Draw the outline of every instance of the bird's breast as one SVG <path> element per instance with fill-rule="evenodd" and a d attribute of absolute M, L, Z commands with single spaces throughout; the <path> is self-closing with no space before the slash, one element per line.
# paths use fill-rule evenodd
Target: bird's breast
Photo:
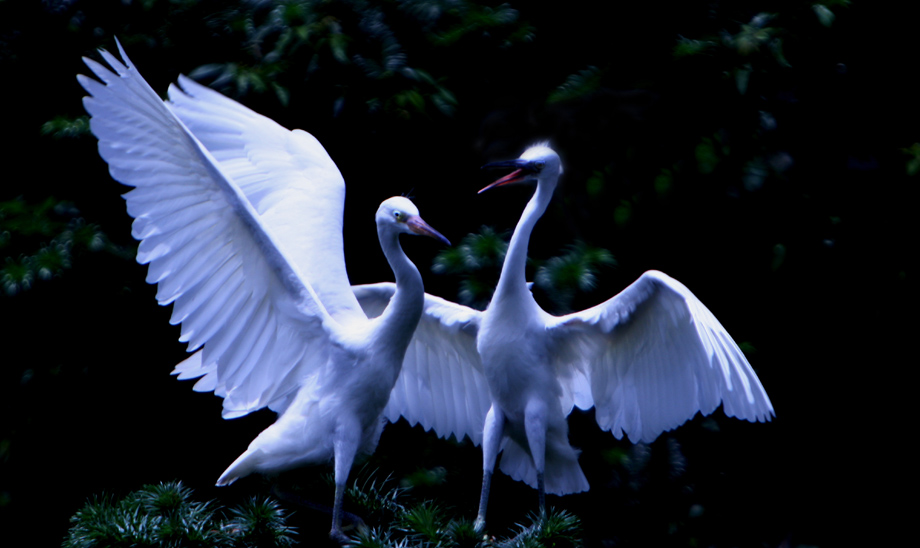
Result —
<path fill-rule="evenodd" d="M 516 325 L 512 323 L 504 325 L 493 325 L 480 331 L 477 346 L 481 356 L 485 375 L 494 401 L 500 405 L 508 416 L 521 412 L 529 399 L 538 398 L 548 401 L 560 397 L 561 388 L 555 375 L 549 348 L 542 329 L 524 323 Z"/>

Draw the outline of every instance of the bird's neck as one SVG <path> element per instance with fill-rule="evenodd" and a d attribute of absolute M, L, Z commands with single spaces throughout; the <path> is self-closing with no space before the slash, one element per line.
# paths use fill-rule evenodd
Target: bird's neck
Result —
<path fill-rule="evenodd" d="M 407 343 L 413 332 L 416 325 L 420 318 L 424 303 L 424 289 L 421 276 L 416 266 L 409 259 L 401 247 L 398 232 L 386 230 L 378 226 L 378 235 L 383 252 L 395 276 L 396 288 L 395 294 L 381 316 L 381 336 L 402 339 Z"/>
<path fill-rule="evenodd" d="M 526 206 L 514 230 L 503 265 L 499 281 L 493 298 L 493 302 L 507 298 L 525 296 L 529 294 L 526 284 L 526 263 L 529 240 L 536 223 L 545 211 L 552 197 L 552 191 L 553 185 L 542 185 L 538 184 L 535 193 Z"/>

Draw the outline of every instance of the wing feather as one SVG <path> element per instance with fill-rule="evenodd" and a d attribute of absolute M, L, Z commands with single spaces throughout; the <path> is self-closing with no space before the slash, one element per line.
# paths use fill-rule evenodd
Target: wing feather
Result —
<path fill-rule="evenodd" d="M 138 248 L 138 263 L 143 264 L 148 264 L 154 260 L 170 255 L 181 253 L 186 253 L 185 258 L 193 256 L 200 252 L 205 251 L 211 239 L 209 233 L 212 224 L 195 231 L 184 230 L 176 234 L 151 236 L 142 240 Z M 206 237 L 201 237 L 203 233 Z"/>
<path fill-rule="evenodd" d="M 321 144 L 311 135 L 301 130 L 290 131 L 273 121 L 184 76 L 180 76 L 178 84 L 169 87 L 169 107 L 216 158 L 229 177 L 233 179 L 259 214 L 261 221 L 277 236 L 287 255 L 317 294 L 330 315 L 345 322 L 345 317 L 364 318 L 363 314 L 349 286 L 343 251 L 343 219 L 345 187 L 341 174 Z"/>
<path fill-rule="evenodd" d="M 258 304 L 252 297 L 251 289 L 244 283 L 237 290 L 232 298 L 238 303 L 230 312 L 236 320 L 227 324 L 225 329 L 221 330 L 214 335 L 204 347 L 202 357 L 206 363 L 214 363 L 217 357 L 224 355 L 230 348 L 242 335 L 243 330 L 248 329 Z"/>
<path fill-rule="evenodd" d="M 708 309 L 682 284 L 660 272 L 649 271 L 618 295 L 599 305 L 578 313 L 556 318 L 548 327 L 560 356 L 564 356 L 568 367 L 586 372 L 590 385 L 590 403 L 595 406 L 598 424 L 619 438 L 626 434 L 632 441 L 650 442 L 663 432 L 675 428 L 698 413 L 711 414 L 721 403 L 726 414 L 750 421 L 768 421 L 774 414 L 772 405 L 757 376 L 737 345 Z"/>
<path fill-rule="evenodd" d="M 210 286 L 198 288 L 184 292 L 181 298 L 174 301 L 173 310 L 169 323 L 176 325 L 186 320 L 192 313 L 211 299 L 215 297 L 218 291 L 223 291 L 227 293 L 234 289 L 211 283 Z M 201 254 L 208 258 L 207 240 L 201 239 L 205 242 L 197 246 L 191 243 L 182 249 L 182 255 L 175 255 L 169 256 L 176 270 L 190 263 L 191 259 Z M 234 288 L 239 287 L 243 283 L 239 265 L 233 272 L 235 279 Z"/>
<path fill-rule="evenodd" d="M 395 423 L 401 415 L 412 425 L 419 424 L 426 430 L 434 430 L 440 437 L 447 438 L 453 435 L 460 441 L 466 436 L 475 444 L 481 443 L 483 424 L 490 405 L 489 391 L 476 346 L 476 337 L 481 315 L 479 311 L 426 294 L 423 314 L 407 350 L 402 369 L 384 412 L 388 420 Z M 375 317 L 383 311 L 395 291 L 395 285 L 390 283 L 353 286 L 353 291 L 368 317 Z"/>
<path fill-rule="evenodd" d="M 233 312 L 242 304 L 233 298 L 244 282 L 243 276 L 239 268 L 234 268 L 227 277 L 201 289 L 201 292 L 206 296 L 210 290 L 210 297 L 201 299 L 197 307 L 193 309 L 183 321 L 183 325 L 198 325 L 202 326 L 193 335 L 189 335 L 188 346 L 189 351 L 196 350 L 214 338 L 216 334 L 228 327 L 223 318 L 233 318 Z M 180 307 L 182 303 L 177 301 Z"/>
<path fill-rule="evenodd" d="M 181 379 L 201 377 L 194 388 L 224 397 L 224 417 L 240 416 L 262 407 L 282 408 L 305 377 L 323 363 L 330 343 L 327 330 L 337 328 L 317 295 L 288 254 L 297 243 L 286 242 L 287 234 L 264 220 L 239 186 L 223 171 L 222 166 L 141 77 L 118 44 L 123 62 L 108 52 L 100 52 L 112 71 L 95 61 L 84 59 L 99 81 L 79 74 L 78 80 L 89 94 L 83 103 L 91 118 L 91 129 L 99 139 L 99 151 L 117 181 L 134 188 L 124 194 L 129 214 L 135 219 L 131 233 L 139 240 L 138 261 L 148 265 L 148 282 L 158 283 L 157 300 L 164 305 L 174 303 L 172 321 L 183 325 L 180 340 L 189 342 L 189 351 L 205 347 L 175 368 Z M 265 182 L 277 193 L 310 195 L 307 183 L 290 191 Z M 342 252 L 340 245 L 332 248 L 330 261 L 335 262 Z M 316 254 L 313 261 L 321 262 L 329 256 Z M 225 98 L 223 104 L 236 104 Z M 321 168 L 328 170 L 331 160 Z"/>
<path fill-rule="evenodd" d="M 159 269 L 155 270 L 153 275 L 148 271 L 147 282 L 159 284 L 156 297 L 160 305 L 166 305 L 172 303 L 182 295 L 205 281 L 214 268 L 220 267 L 228 258 L 228 251 L 224 248 L 233 245 L 228 242 L 222 242 L 218 244 L 211 244 L 200 253 L 191 257 L 189 261 L 182 269 L 172 271 L 170 276 L 157 276 Z M 209 230 L 205 233 L 199 232 L 198 237 L 202 238 L 206 235 L 216 239 L 215 233 L 220 230 Z M 156 261 L 151 261 L 152 265 L 156 265 Z"/>

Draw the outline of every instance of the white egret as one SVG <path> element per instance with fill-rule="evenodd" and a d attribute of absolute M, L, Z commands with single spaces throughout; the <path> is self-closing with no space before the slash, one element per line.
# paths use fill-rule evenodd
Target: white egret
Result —
<path fill-rule="evenodd" d="M 501 471 L 538 489 L 540 509 L 545 508 L 544 493 L 567 494 L 590 489 L 579 464 L 578 453 L 568 442 L 566 418 L 575 405 L 583 410 L 595 406 L 598 425 L 620 439 L 625 435 L 632 441 L 650 442 L 698 414 L 710 414 L 721 404 L 726 415 L 752 421 L 768 421 L 773 414 L 771 402 L 743 353 L 711 312 L 681 283 L 660 272 L 649 271 L 612 299 L 583 311 L 559 317 L 546 313 L 535 301 L 525 281 L 526 254 L 531 231 L 549 203 L 562 170 L 559 156 L 545 144 L 528 148 L 518 160 L 485 165 L 516 170 L 480 191 L 503 185 L 536 180 L 537 186 L 513 233 L 497 286 L 487 310 L 480 312 L 430 296 L 385 414 L 393 421 L 401 415 L 445 436 L 466 434 L 483 446 L 483 483 L 476 524 L 484 525 L 492 476 L 499 451 Z M 359 300 L 370 314 L 381 309 L 394 289 L 391 283 L 356 288 Z"/>
<path fill-rule="evenodd" d="M 291 131 L 215 92 L 181 76 L 181 88 L 170 86 L 170 102 L 163 102 L 140 75 L 118 43 L 122 61 L 105 51 L 99 52 L 115 72 L 90 59 L 83 60 L 101 82 L 80 74 L 77 79 L 90 95 L 83 101 L 113 179 L 134 188 L 125 195 L 128 213 L 135 218 L 131 234 L 140 241 L 137 260 L 149 265 L 147 281 L 158 285 L 157 298 L 161 305 L 173 304 L 172 324 L 182 323 L 181 339 L 196 353 L 175 368 L 181 379 L 201 377 L 194 388 L 223 397 L 223 417 L 238 417 L 267 406 L 280 415 L 219 478 L 218 485 L 226 485 L 253 472 L 271 473 L 307 464 L 334 461 L 335 489 L 331 536 L 340 541 L 344 487 L 355 455 L 374 450 L 385 422 L 381 416 L 422 310 L 424 290 L 420 273 L 402 250 L 398 238 L 401 233 L 426 235 L 450 243 L 421 219 L 415 206 L 407 198 L 395 197 L 382 202 L 375 216 L 379 241 L 396 279 L 394 296 L 378 319 L 367 319 L 348 284 L 342 245 L 344 180 L 320 143 L 304 130 Z"/>

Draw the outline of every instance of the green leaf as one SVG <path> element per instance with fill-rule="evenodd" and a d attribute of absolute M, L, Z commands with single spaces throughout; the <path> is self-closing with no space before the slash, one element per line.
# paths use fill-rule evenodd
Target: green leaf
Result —
<path fill-rule="evenodd" d="M 920 172 L 920 143 L 915 143 L 908 148 L 901 149 L 903 153 L 904 153 L 911 157 L 906 161 L 906 172 L 909 176 L 913 176 Z"/>
<path fill-rule="evenodd" d="M 670 169 L 663 169 L 655 179 L 653 183 L 655 191 L 658 196 L 664 196 L 668 194 L 672 187 L 674 178 Z"/>
<path fill-rule="evenodd" d="M 329 38 L 329 45 L 335 59 L 343 64 L 347 64 L 349 61 L 347 51 L 348 39 L 344 34 L 338 33 L 332 33 Z"/>
<path fill-rule="evenodd" d="M 822 4 L 813 4 L 812 8 L 821 24 L 826 27 L 830 27 L 835 19 L 835 14 L 826 6 Z"/>
<path fill-rule="evenodd" d="M 399 529 L 418 540 L 436 545 L 442 542 L 446 536 L 446 530 L 445 525 L 447 521 L 444 510 L 434 502 L 426 501 L 420 504 L 407 509 L 399 519 Z"/>
<path fill-rule="evenodd" d="M 673 52 L 674 58 L 681 58 L 704 54 L 710 51 L 718 45 L 715 41 L 705 40 L 693 40 L 680 36 Z"/>
<path fill-rule="evenodd" d="M 596 170 L 586 179 L 586 192 L 590 197 L 595 198 L 601 194 L 606 186 L 606 182 L 608 173 L 605 171 L 600 171 Z"/>
<path fill-rule="evenodd" d="M 272 87 L 274 90 L 280 104 L 286 107 L 289 105 L 290 97 L 290 93 L 288 89 L 281 85 L 276 82 L 272 82 Z"/>
<path fill-rule="evenodd" d="M 562 548 L 577 548 L 582 546 L 583 533 L 580 519 L 565 510 L 556 510 L 548 507 L 545 517 L 535 513 L 530 515 L 531 526 L 518 525 L 519 533 L 504 545 L 515 548 L 541 548 L 545 547 Z"/>
<path fill-rule="evenodd" d="M 50 136 L 56 139 L 73 138 L 90 134 L 89 123 L 89 117 L 84 115 L 73 119 L 62 116 L 58 116 L 42 125 L 41 130 L 41 134 Z"/>
<path fill-rule="evenodd" d="M 746 64 L 742 67 L 736 68 L 734 72 L 734 76 L 737 90 L 742 95 L 746 94 L 752 70 L 751 64 Z"/>
<path fill-rule="evenodd" d="M 229 510 L 230 518 L 225 517 L 225 510 L 209 502 L 201 502 L 194 500 L 192 491 L 177 481 L 155 485 L 148 485 L 117 500 L 109 495 L 95 496 L 71 517 L 71 527 L 63 544 L 63 548 L 91 548 L 101 546 L 173 546 L 224 547 L 250 546 L 283 547 L 292 546 L 296 532 L 286 524 L 287 515 L 274 501 L 253 499 Z"/>
<path fill-rule="evenodd" d="M 596 67 L 591 66 L 567 77 L 566 82 L 561 85 L 548 96 L 547 103 L 551 104 L 555 103 L 580 100 L 589 95 L 596 92 L 602 88 L 601 83 L 603 77 L 605 73 Z"/>
<path fill-rule="evenodd" d="M 702 174 L 710 174 L 714 172 L 719 160 L 713 140 L 709 138 L 703 138 L 701 142 L 697 146 L 695 150 L 695 155 L 697 163 L 697 169 Z"/>
<path fill-rule="evenodd" d="M 546 260 L 536 271 L 534 283 L 544 291 L 560 311 L 567 311 L 571 310 L 573 298 L 578 294 L 590 292 L 596 286 L 597 274 L 600 268 L 614 265 L 615 261 L 612 255 L 608 250 L 589 246 L 583 242 L 578 242 L 567 248 L 566 252 L 561 255 Z"/>
<path fill-rule="evenodd" d="M 233 516 L 230 523 L 224 527 L 229 529 L 247 546 L 276 547 L 293 546 L 295 531 L 285 524 L 287 515 L 277 502 L 267 498 L 260 500 L 254 497 L 237 507 L 230 510 Z"/>
<path fill-rule="evenodd" d="M 29 263 L 29 258 L 24 258 L 18 261 L 14 261 L 11 257 L 7 257 L 5 266 L 0 271 L 0 284 L 7 295 L 14 295 L 31 287 L 34 280 L 34 271 Z"/>
<path fill-rule="evenodd" d="M 7 295 L 13 295 L 32 288 L 36 280 L 48 280 L 71 268 L 74 255 L 84 251 L 96 252 L 103 251 L 128 260 L 133 259 L 134 251 L 113 245 L 96 225 L 86 224 L 73 204 L 49 197 L 39 204 L 30 204 L 20 198 L 0 203 L 0 248 L 5 256 L 4 265 L 0 270 L 0 284 Z"/>

